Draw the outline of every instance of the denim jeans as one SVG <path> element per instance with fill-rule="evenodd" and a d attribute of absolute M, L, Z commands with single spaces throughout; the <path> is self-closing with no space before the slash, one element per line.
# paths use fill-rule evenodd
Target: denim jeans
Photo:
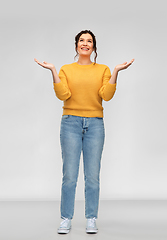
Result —
<path fill-rule="evenodd" d="M 104 144 L 105 134 L 105 130 L 104 125 L 103 118 L 97 117 L 83 117 L 71 115 L 63 115 L 61 120 L 60 137 L 61 148 L 63 164 L 63 173 L 61 193 L 61 218 L 65 217 L 66 218 L 73 219 L 74 209 L 74 205 L 76 188 L 78 176 L 81 151 L 83 152 L 84 180 L 85 180 L 85 218 L 97 218 L 98 214 L 100 183 L 99 174 L 100 176 L 101 158 Z"/>

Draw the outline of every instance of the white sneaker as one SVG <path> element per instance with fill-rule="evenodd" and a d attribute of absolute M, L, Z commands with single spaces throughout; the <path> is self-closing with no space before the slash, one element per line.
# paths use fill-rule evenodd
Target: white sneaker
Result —
<path fill-rule="evenodd" d="M 96 218 L 94 217 L 95 218 L 87 219 L 86 232 L 87 233 L 93 233 L 91 234 L 96 233 L 98 232 L 98 229 L 96 225 Z"/>
<path fill-rule="evenodd" d="M 65 234 L 69 233 L 69 232 L 71 228 L 71 219 L 66 218 L 62 218 L 65 219 L 61 222 L 60 227 L 59 227 L 57 232 L 60 234 Z"/>

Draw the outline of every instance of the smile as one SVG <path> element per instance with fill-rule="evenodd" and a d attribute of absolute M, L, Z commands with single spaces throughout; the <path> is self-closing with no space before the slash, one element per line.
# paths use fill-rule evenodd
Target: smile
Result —
<path fill-rule="evenodd" d="M 83 50 L 88 51 L 90 49 L 86 48 L 80 48 Z"/>

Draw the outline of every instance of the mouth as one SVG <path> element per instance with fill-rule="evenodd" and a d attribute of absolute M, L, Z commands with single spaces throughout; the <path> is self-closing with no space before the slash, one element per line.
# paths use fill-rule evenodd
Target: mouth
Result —
<path fill-rule="evenodd" d="M 88 51 L 90 49 L 88 48 L 81 48 L 81 50 Z"/>

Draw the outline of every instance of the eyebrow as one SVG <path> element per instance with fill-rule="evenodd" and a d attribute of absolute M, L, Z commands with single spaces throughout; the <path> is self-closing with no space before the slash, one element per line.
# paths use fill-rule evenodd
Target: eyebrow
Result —
<path fill-rule="evenodd" d="M 92 42 L 92 39 L 85 39 L 87 40 L 91 40 Z M 85 38 L 81 38 L 79 39 L 83 39 Z"/>

